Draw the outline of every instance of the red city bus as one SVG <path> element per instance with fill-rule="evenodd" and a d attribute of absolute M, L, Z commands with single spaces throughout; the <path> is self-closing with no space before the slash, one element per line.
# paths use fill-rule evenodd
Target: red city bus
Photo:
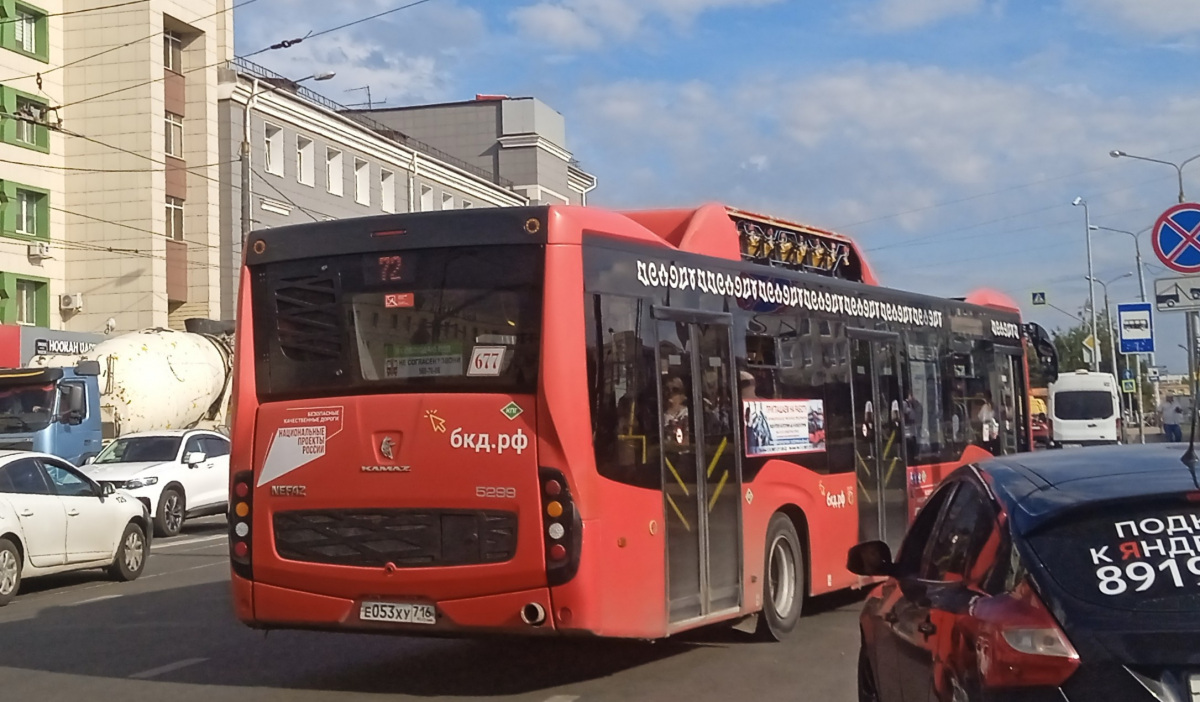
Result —
<path fill-rule="evenodd" d="M 878 537 L 896 546 L 916 506 L 943 474 L 965 462 L 1030 448 L 1025 349 L 1030 339 L 1044 350 L 1048 338 L 1024 332 L 1014 303 L 991 292 L 953 301 L 880 288 L 854 242 L 834 233 L 712 205 L 695 210 L 624 213 L 577 207 L 529 207 L 395 215 L 308 224 L 255 232 L 248 241 L 241 283 L 232 441 L 230 539 L 234 604 L 248 626 L 434 634 L 485 632 L 582 634 L 653 639 L 721 620 L 778 639 L 795 628 L 805 597 L 856 585 L 844 555 L 855 542 Z"/>

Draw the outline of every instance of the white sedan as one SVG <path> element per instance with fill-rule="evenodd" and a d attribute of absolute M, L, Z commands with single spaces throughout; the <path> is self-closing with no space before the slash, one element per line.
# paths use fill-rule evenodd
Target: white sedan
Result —
<path fill-rule="evenodd" d="M 225 513 L 228 503 L 229 463 L 230 443 L 228 438 L 215 432 L 204 430 L 173 430 L 168 431 L 127 434 L 113 441 L 83 469 L 92 480 L 128 491 L 149 508 L 157 537 L 170 537 L 179 533 L 186 518 Z"/>
<path fill-rule="evenodd" d="M 23 578 L 94 568 L 105 568 L 114 579 L 129 581 L 138 577 L 144 569 L 149 552 L 150 517 L 143 505 L 130 494 L 92 481 L 69 463 L 59 458 L 30 452 L 0 451 L 0 606 L 8 603 L 16 594 Z"/>

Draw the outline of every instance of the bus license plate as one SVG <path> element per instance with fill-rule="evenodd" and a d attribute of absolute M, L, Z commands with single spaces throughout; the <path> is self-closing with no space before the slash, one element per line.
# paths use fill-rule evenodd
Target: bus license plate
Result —
<path fill-rule="evenodd" d="M 366 621 L 375 621 L 396 623 L 432 625 L 436 624 L 435 610 L 432 605 L 424 604 L 403 604 L 380 602 L 363 602 L 360 607 L 360 619 Z"/>

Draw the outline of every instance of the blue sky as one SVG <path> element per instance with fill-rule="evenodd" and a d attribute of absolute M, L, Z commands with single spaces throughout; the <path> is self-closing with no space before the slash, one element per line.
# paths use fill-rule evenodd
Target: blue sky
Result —
<path fill-rule="evenodd" d="M 1087 297 L 1084 212 L 1070 202 L 1085 197 L 1094 224 L 1132 231 L 1148 228 L 1177 195 L 1175 171 L 1167 166 L 1107 156 L 1111 149 L 1177 162 L 1200 153 L 1200 3 L 1195 0 L 848 0 L 841 2 L 782 0 L 432 0 L 422 5 L 253 59 L 294 78 L 333 69 L 338 78 L 314 87 L 340 103 L 362 99 L 345 90 L 365 85 L 389 105 L 468 99 L 479 92 L 537 96 L 567 117 L 568 147 L 601 182 L 591 203 L 616 208 L 690 206 L 713 200 L 839 230 L 857 239 L 886 285 L 941 295 L 959 295 L 978 287 L 994 287 L 1018 299 L 1027 317 L 1053 328 L 1073 324 L 1070 314 L 1028 304 L 1032 290 L 1046 291 L 1052 305 L 1077 313 Z M 238 54 L 404 4 L 398 0 L 339 2 L 336 18 L 326 11 L 329 0 L 260 0 L 236 11 Z M 1131 237 L 1102 231 L 1092 234 L 1095 276 L 1106 282 L 1136 270 Z M 1161 361 L 1177 372 L 1184 367 L 1182 317 L 1159 314 Z M 1136 274 L 1110 284 L 1113 303 L 1137 299 Z M 1143 234 L 1147 287 L 1165 274 Z M 1200 159 L 1184 170 L 1189 196 L 1200 201 Z"/>

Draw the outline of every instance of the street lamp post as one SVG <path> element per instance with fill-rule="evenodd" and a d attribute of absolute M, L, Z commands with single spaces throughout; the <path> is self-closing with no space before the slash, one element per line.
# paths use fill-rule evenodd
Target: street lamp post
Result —
<path fill-rule="evenodd" d="M 252 78 L 251 93 L 244 108 L 243 137 L 240 156 L 241 182 L 241 230 L 243 244 L 252 230 L 252 201 L 251 116 L 257 99 L 263 95 L 289 84 L 293 86 L 308 80 L 321 81 L 329 80 L 336 75 L 332 72 L 322 72 L 284 84 L 273 85 L 265 90 L 259 91 L 260 81 L 257 77 Z"/>
<path fill-rule="evenodd" d="M 1135 245 L 1135 255 L 1139 285 L 1140 301 L 1144 303 L 1147 301 L 1143 262 L 1140 250 L 1140 235 L 1150 230 L 1153 227 L 1147 227 L 1135 232 L 1096 225 L 1091 225 L 1091 229 L 1125 234 L 1131 236 Z M 1139 367 L 1135 377 L 1138 387 L 1138 402 L 1142 417 L 1139 426 L 1142 436 L 1142 443 L 1144 443 L 1144 409 L 1142 405 L 1140 382 L 1141 375 L 1140 360 L 1140 354 L 1138 354 Z M 1154 407 L 1157 407 L 1160 400 L 1160 391 L 1158 381 L 1152 381 Z M 1149 367 L 1155 367 L 1156 362 L 1154 353 L 1149 353 L 1148 358 Z"/>
<path fill-rule="evenodd" d="M 1075 206 L 1083 206 L 1085 214 L 1085 228 L 1087 252 L 1087 278 L 1089 282 L 1089 298 L 1091 310 L 1091 335 L 1093 340 L 1092 359 L 1092 370 L 1098 373 L 1100 351 L 1096 320 L 1096 304 L 1093 280 L 1094 278 L 1092 256 L 1090 215 L 1087 201 L 1077 196 L 1071 204 Z"/>
<path fill-rule="evenodd" d="M 1200 154 L 1191 157 L 1178 164 L 1168 161 L 1135 155 L 1119 150 L 1112 150 L 1109 155 L 1114 158 L 1119 158 L 1123 157 L 1166 165 L 1170 166 L 1176 169 L 1178 178 L 1178 203 L 1185 203 L 1184 185 L 1182 172 L 1185 165 L 1200 158 Z"/>
<path fill-rule="evenodd" d="M 1194 397 L 1196 393 L 1196 342 L 1195 337 L 1196 321 L 1194 312 L 1188 311 L 1185 314 L 1185 332 L 1188 343 L 1188 383 L 1189 395 Z M 1186 200 L 1184 188 L 1183 173 L 1183 168 L 1190 163 L 1200 158 L 1200 153 L 1188 158 L 1179 163 L 1130 154 L 1120 150 L 1112 150 L 1109 155 L 1114 158 L 1128 158 L 1171 166 L 1176 170 L 1178 181 L 1178 203 L 1182 204 Z"/>
<path fill-rule="evenodd" d="M 1116 281 L 1133 276 L 1133 272 L 1128 272 L 1106 282 L 1089 277 L 1089 281 L 1101 285 L 1104 292 L 1105 317 L 1109 332 L 1112 373 L 1115 381 L 1120 382 L 1120 372 L 1117 361 L 1114 324 L 1111 314 L 1108 286 Z M 1124 422 L 1122 422 L 1122 433 L 1126 433 L 1127 429 Z M 1122 437 L 1127 443 L 1127 436 Z M 1098 347 L 1099 341 L 1097 337 L 1096 342 Z"/>

